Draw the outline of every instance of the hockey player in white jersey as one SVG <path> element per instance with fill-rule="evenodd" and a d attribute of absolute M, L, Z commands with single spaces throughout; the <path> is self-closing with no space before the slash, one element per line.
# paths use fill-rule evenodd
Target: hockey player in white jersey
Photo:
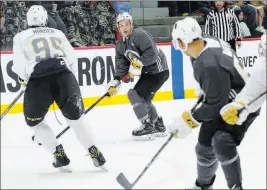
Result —
<path fill-rule="evenodd" d="M 250 113 L 254 112 L 259 109 L 266 100 L 266 96 L 263 96 L 255 102 L 250 105 L 251 106 L 246 106 L 249 102 L 256 98 L 259 95 L 265 91 L 266 91 L 266 38 L 266 34 L 263 34 L 260 41 L 259 46 L 259 57 L 253 66 L 251 76 L 245 86 L 240 93 L 236 96 L 235 101 L 226 105 L 222 108 L 220 112 L 223 119 L 223 120 L 229 124 L 234 125 L 234 124 L 241 125 L 247 118 Z M 238 115 L 238 110 L 242 108 L 244 106 L 247 108 L 239 114 Z"/>
<path fill-rule="evenodd" d="M 78 83 L 75 77 L 77 65 L 77 61 L 74 50 L 63 33 L 56 29 L 46 27 L 47 21 L 47 12 L 41 5 L 32 5 L 27 13 L 27 21 L 30 28 L 21 32 L 14 36 L 13 55 L 14 71 L 18 74 L 20 83 L 26 87 L 24 97 L 24 114 L 27 125 L 32 128 L 38 141 L 54 156 L 55 160 L 53 166 L 62 170 L 69 169 L 69 165 L 70 161 L 65 152 L 62 145 L 58 143 L 56 138 L 45 117 L 51 104 L 55 101 L 59 107 L 67 122 L 72 128 L 76 134 L 77 138 L 89 154 L 92 159 L 95 166 L 104 169 L 104 165 L 106 161 L 102 154 L 95 145 L 92 139 L 93 135 L 86 123 L 84 116 L 84 107 L 80 90 Z"/>

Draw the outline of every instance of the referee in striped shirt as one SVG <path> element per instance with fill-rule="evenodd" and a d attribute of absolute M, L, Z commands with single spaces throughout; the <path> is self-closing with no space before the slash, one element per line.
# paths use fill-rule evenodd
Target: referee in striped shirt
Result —
<path fill-rule="evenodd" d="M 238 19 L 237 18 L 233 11 L 227 8 L 226 9 L 225 2 L 223 1 L 216 1 L 215 4 L 216 9 L 211 11 L 207 16 L 206 21 L 204 35 L 216 37 L 229 43 L 234 51 L 236 51 L 236 45 L 240 46 L 241 44 L 241 31 Z"/>

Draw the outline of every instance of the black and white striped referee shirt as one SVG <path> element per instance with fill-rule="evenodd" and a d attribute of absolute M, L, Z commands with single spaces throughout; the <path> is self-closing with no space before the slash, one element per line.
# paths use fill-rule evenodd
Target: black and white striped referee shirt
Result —
<path fill-rule="evenodd" d="M 204 35 L 217 37 L 218 38 L 227 42 L 233 40 L 240 40 L 241 38 L 241 31 L 238 19 L 237 18 L 233 11 L 229 9 L 225 9 L 224 11 L 220 12 L 216 11 L 218 10 L 213 10 L 207 15 L 205 27 Z"/>

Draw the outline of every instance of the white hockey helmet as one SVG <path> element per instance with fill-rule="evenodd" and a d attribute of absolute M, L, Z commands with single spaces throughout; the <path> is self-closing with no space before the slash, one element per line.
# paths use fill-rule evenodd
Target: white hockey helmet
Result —
<path fill-rule="evenodd" d="M 116 20 L 117 28 L 119 27 L 119 22 L 125 20 L 129 20 L 132 26 L 133 22 L 133 20 L 131 15 L 127 12 L 123 12 L 125 13 L 121 13 L 117 16 Z"/>
<path fill-rule="evenodd" d="M 187 49 L 187 45 L 195 40 L 200 39 L 202 39 L 202 31 L 200 26 L 196 20 L 194 18 L 190 17 L 187 17 L 182 20 L 179 20 L 174 24 L 172 32 L 172 39 L 173 45 L 175 49 L 180 49 L 178 42 L 178 39 L 182 41 L 186 46 L 184 50 L 183 48 L 182 51 L 186 51 Z"/>
<path fill-rule="evenodd" d="M 266 33 L 264 33 L 261 37 L 261 39 L 259 45 L 259 51 L 258 49 L 259 53 L 259 56 L 267 57 L 266 56 L 267 53 L 265 52 L 267 51 L 266 44 L 266 36 L 267 38 Z"/>
<path fill-rule="evenodd" d="M 30 7 L 27 13 L 27 18 L 28 26 L 46 26 L 48 19 L 47 11 L 46 10 L 43 6 L 39 5 L 34 5 Z"/>

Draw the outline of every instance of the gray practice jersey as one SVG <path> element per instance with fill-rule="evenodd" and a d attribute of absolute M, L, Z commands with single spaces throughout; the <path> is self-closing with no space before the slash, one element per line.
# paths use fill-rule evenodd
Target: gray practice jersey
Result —
<path fill-rule="evenodd" d="M 204 38 L 205 43 L 205 47 L 202 51 L 200 55 L 197 59 L 191 59 L 195 78 L 198 82 L 205 96 L 205 100 L 201 106 L 193 113 L 193 117 L 199 121 L 209 121 L 221 116 L 219 115 L 220 109 L 230 101 L 229 96 L 233 93 L 235 94 L 240 92 L 244 86 L 247 79 L 248 75 L 240 64 L 238 59 L 235 53 L 231 48 L 228 43 L 225 42 L 216 38 Z"/>
<path fill-rule="evenodd" d="M 116 48 L 116 66 L 115 79 L 120 79 L 128 73 L 130 65 L 130 62 L 125 55 L 125 51 L 130 51 L 137 55 L 138 55 L 139 59 L 142 63 L 144 65 L 142 69 L 142 73 L 153 74 L 161 72 L 165 70 L 168 70 L 168 67 L 166 57 L 162 50 L 158 50 L 153 40 L 151 35 L 146 31 L 140 28 L 134 28 L 132 34 L 127 38 L 121 38 L 119 42 L 117 43 Z"/>

